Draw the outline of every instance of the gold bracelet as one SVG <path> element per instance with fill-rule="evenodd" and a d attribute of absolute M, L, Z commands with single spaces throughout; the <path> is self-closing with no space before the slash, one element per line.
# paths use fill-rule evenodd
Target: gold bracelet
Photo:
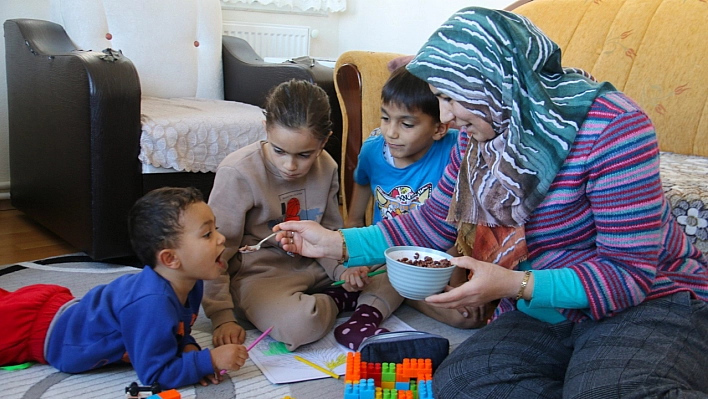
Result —
<path fill-rule="evenodd" d="M 515 299 L 518 301 L 523 298 L 523 295 L 531 274 L 531 270 L 527 270 L 524 274 L 524 277 L 517 295 Z"/>
<path fill-rule="evenodd" d="M 341 237 L 342 241 L 342 256 L 340 260 L 339 259 L 338 264 L 342 264 L 345 262 L 347 255 L 347 250 L 345 238 L 343 233 L 342 230 L 337 230 L 339 233 Z"/>

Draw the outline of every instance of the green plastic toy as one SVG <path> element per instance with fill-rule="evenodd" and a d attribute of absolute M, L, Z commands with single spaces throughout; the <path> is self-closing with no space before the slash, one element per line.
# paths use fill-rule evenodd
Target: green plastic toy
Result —
<path fill-rule="evenodd" d="M 31 362 L 28 362 L 24 363 L 15 365 L 5 366 L 0 367 L 0 370 L 12 371 L 21 370 L 28 368 L 33 364 Z"/>

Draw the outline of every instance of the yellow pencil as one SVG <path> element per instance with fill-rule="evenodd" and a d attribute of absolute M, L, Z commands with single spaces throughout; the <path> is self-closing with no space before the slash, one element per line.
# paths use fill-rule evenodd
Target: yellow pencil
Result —
<path fill-rule="evenodd" d="M 339 375 L 336 374 L 322 367 L 303 358 L 299 356 L 295 355 L 294 357 L 295 359 L 304 363 L 328 375 L 336 379 L 339 379 Z"/>

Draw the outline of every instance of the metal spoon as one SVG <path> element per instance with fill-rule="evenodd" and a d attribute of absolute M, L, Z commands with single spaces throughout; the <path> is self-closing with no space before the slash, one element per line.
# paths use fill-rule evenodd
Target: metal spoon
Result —
<path fill-rule="evenodd" d="M 239 247 L 239 252 L 242 253 L 249 253 L 257 251 L 260 249 L 262 244 L 269 239 L 273 237 L 278 233 L 276 232 L 277 233 L 272 233 L 272 234 L 263 239 L 255 245 L 247 245 L 240 248 Z"/>

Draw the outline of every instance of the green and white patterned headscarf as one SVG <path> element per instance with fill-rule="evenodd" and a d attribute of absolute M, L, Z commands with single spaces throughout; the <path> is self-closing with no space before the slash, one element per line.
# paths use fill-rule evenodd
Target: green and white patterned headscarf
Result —
<path fill-rule="evenodd" d="M 461 168 L 448 217 L 448 221 L 495 226 L 519 226 L 525 224 L 533 211 L 542 201 L 569 152 L 575 137 L 597 96 L 615 88 L 608 83 L 597 83 L 581 70 L 562 68 L 560 48 L 525 17 L 504 11 L 470 7 L 457 12 L 434 33 L 407 67 L 409 71 L 490 123 L 497 135 L 494 139 L 479 143 L 471 138 Z"/>

